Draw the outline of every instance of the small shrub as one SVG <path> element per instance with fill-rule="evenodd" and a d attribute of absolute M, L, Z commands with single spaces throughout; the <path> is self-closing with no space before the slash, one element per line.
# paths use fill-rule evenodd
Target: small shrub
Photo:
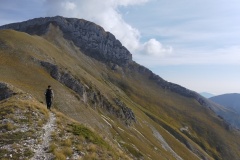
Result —
<path fill-rule="evenodd" d="M 49 146 L 49 152 L 53 153 L 57 147 L 57 145 L 53 143 L 52 142 Z"/>
<path fill-rule="evenodd" d="M 38 121 L 38 126 L 42 127 L 44 122 L 41 120 Z"/>
<path fill-rule="evenodd" d="M 27 149 L 24 151 L 24 155 L 25 157 L 29 157 L 33 156 L 33 151 L 29 150 L 31 149 Z"/>
<path fill-rule="evenodd" d="M 76 147 L 78 151 L 82 151 L 83 150 L 83 146 L 81 145 L 77 145 L 77 147 Z"/>
<path fill-rule="evenodd" d="M 87 155 L 84 157 L 84 159 L 89 160 L 96 160 L 98 156 L 97 155 L 96 153 L 91 153 Z"/>
<path fill-rule="evenodd" d="M 8 122 L 6 125 L 6 129 L 9 131 L 13 130 L 15 127 L 13 124 Z"/>
<path fill-rule="evenodd" d="M 55 150 L 53 154 L 55 155 L 55 159 L 58 160 L 66 160 L 66 156 L 60 151 L 59 150 Z"/>
<path fill-rule="evenodd" d="M 72 128 L 72 133 L 75 135 L 82 136 L 87 140 L 95 144 L 105 146 L 107 148 L 109 147 L 107 143 L 100 137 L 95 134 L 94 133 L 94 132 L 82 125 L 73 124 L 72 126 L 71 124 Z"/>
<path fill-rule="evenodd" d="M 63 124 L 62 123 L 60 119 L 56 119 L 56 124 L 61 125 L 59 124 Z"/>
<path fill-rule="evenodd" d="M 70 147 L 72 144 L 72 143 L 71 139 L 66 139 L 63 141 L 63 145 L 66 146 Z"/>
<path fill-rule="evenodd" d="M 98 147 L 94 144 L 89 144 L 87 147 L 87 151 L 92 152 L 96 152 L 97 148 Z"/>
<path fill-rule="evenodd" d="M 63 150 L 64 155 L 69 156 L 71 156 L 73 152 L 73 150 L 69 147 L 65 147 L 61 150 Z"/>

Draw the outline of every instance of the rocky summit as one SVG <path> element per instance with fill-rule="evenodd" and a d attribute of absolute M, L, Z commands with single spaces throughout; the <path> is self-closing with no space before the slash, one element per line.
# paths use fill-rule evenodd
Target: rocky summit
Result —
<path fill-rule="evenodd" d="M 227 118 L 229 110 L 220 105 L 212 102 L 191 90 L 163 79 L 145 67 L 138 64 L 132 60 L 132 55 L 113 35 L 94 23 L 82 19 L 57 17 L 36 18 L 27 21 L 0 26 L 0 140 L 0 159 L 113 159 L 131 159 L 162 160 L 166 159 L 189 160 L 201 159 L 208 160 L 222 160 L 227 159 L 236 160 L 240 159 L 240 134 L 237 125 Z M 54 98 L 51 112 L 47 110 L 44 94 L 48 85 L 51 85 L 54 92 Z"/>
<path fill-rule="evenodd" d="M 104 61 L 112 62 L 121 65 L 125 65 L 132 61 L 132 56 L 128 50 L 121 44 L 119 40 L 116 39 L 114 35 L 106 31 L 101 27 L 91 22 L 82 19 L 70 18 L 66 18 L 59 16 L 56 17 L 38 18 L 19 23 L 16 23 L 0 27 L 0 29 L 13 29 L 19 31 L 28 33 L 32 35 L 36 34 L 37 35 L 41 35 L 45 34 L 48 30 L 50 24 L 59 27 L 63 34 L 64 38 L 71 41 L 85 53 L 90 56 L 99 60 Z"/>

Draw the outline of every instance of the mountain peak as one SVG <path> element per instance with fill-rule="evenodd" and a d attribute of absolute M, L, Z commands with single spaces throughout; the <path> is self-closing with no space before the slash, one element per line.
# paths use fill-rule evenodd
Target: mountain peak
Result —
<path fill-rule="evenodd" d="M 51 135 L 49 147 L 43 147 L 38 139 L 32 146 L 40 144 L 40 150 L 44 149 L 47 153 L 52 151 L 57 160 L 59 155 L 64 159 L 78 159 L 74 156 L 84 159 L 124 159 L 126 154 L 126 159 L 184 159 L 188 160 L 197 159 L 239 159 L 239 152 L 240 140 L 238 131 L 231 127 L 231 125 L 222 113 L 229 111 L 192 91 L 179 85 L 166 81 L 148 69 L 132 61 L 131 55 L 111 33 L 107 32 L 100 26 L 82 19 L 68 18 L 58 16 L 33 19 L 28 21 L 2 26 L 0 29 L 13 29 L 18 31 L 8 30 L 0 30 L 0 102 L 1 116 L 0 121 L 9 122 L 0 126 L 0 137 L 4 137 L 4 147 L 0 146 L 0 157 L 13 159 L 20 158 L 21 155 L 13 153 L 17 143 L 22 152 L 24 141 L 19 138 L 12 140 L 13 136 L 24 135 L 22 139 L 31 142 L 24 137 L 29 133 L 36 137 L 45 131 L 42 127 L 48 125 L 51 119 L 48 115 L 42 116 L 41 109 L 46 110 L 44 91 L 49 83 L 54 91 L 53 112 L 56 118 L 55 128 Z M 24 146 L 23 158 L 29 159 L 39 156 L 33 147 Z M 31 129 L 26 133 L 20 133 L 21 126 L 28 126 L 29 119 L 34 122 L 30 124 L 38 127 L 35 133 Z M 55 110 L 60 112 L 67 118 L 60 118 Z M 17 115 L 23 117 L 22 113 L 26 113 L 25 118 L 21 120 Z M 92 128 L 91 132 L 87 127 Z"/>
<path fill-rule="evenodd" d="M 27 33 L 33 35 L 43 35 L 47 33 L 50 24 L 59 27 L 63 34 L 64 38 L 68 40 L 73 42 L 83 53 L 91 57 L 106 63 L 113 63 L 122 66 L 124 66 L 132 62 L 132 56 L 130 52 L 122 45 L 120 41 L 116 39 L 114 35 L 109 32 L 106 32 L 103 28 L 96 24 L 82 19 L 72 18 L 66 18 L 59 16 L 51 17 L 37 18 L 22 22 L 5 25 L 0 27 L 0 29 L 11 29 Z"/>

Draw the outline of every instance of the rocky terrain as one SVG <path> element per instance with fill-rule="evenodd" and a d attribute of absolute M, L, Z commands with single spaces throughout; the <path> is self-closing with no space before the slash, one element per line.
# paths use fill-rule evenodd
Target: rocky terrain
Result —
<path fill-rule="evenodd" d="M 25 32 L 34 35 L 42 35 L 48 32 L 49 25 L 53 25 L 59 27 L 63 33 L 63 37 L 73 42 L 84 53 L 98 60 L 100 60 L 108 64 L 116 64 L 122 66 L 126 66 L 135 70 L 141 73 L 149 76 L 149 79 L 154 81 L 160 86 L 165 89 L 168 89 L 184 96 L 194 98 L 199 101 L 199 103 L 206 105 L 206 101 L 202 96 L 197 93 L 183 87 L 179 85 L 165 81 L 160 77 L 148 69 L 143 66 L 137 65 L 137 68 L 133 67 L 132 63 L 136 64 L 133 62 L 131 53 L 109 32 L 105 32 L 103 28 L 91 22 L 82 19 L 70 18 L 66 18 L 59 16 L 55 17 L 38 18 L 19 23 L 15 23 L 7 25 L 1 26 L 0 29 L 13 29 L 19 31 Z M 52 76 L 59 79 L 59 74 L 58 70 L 57 66 L 52 65 L 45 62 L 41 62 L 42 65 L 51 69 Z M 52 75 L 53 73 L 57 75 Z"/>
<path fill-rule="evenodd" d="M 114 35 L 108 32 L 105 32 L 103 28 L 91 22 L 82 19 L 70 18 L 66 18 L 58 16 L 57 17 L 39 18 L 24 22 L 25 23 L 16 23 L 8 25 L 2 26 L 1 25 L 0 29 L 13 29 L 19 31 L 25 32 L 34 35 L 42 35 L 46 33 L 50 24 L 59 27 L 63 33 L 63 37 L 71 41 L 85 53 L 90 56 L 102 61 L 115 64 L 122 65 L 126 65 L 132 61 L 132 56 L 128 50 L 121 44 L 119 40 L 116 39 Z"/>
<path fill-rule="evenodd" d="M 182 159 L 186 160 L 199 159 L 211 160 L 216 159 L 239 159 L 240 155 L 239 150 L 240 143 L 239 138 L 239 132 L 220 114 L 227 110 L 192 91 L 179 85 L 168 82 L 145 67 L 134 62 L 130 53 L 111 33 L 104 31 L 102 27 L 82 19 L 58 17 L 39 18 L 19 23 L 11 24 L 0 27 L 0 92 L 1 122 L 1 137 L 5 137 L 0 143 L 0 155 L 6 159 L 10 157 L 25 159 L 43 159 L 47 157 L 51 159 L 169 159 Z M 46 109 L 44 97 L 45 87 L 50 84 L 55 94 L 53 105 L 53 112 L 49 113 Z M 14 140 L 10 137 L 18 137 Z"/>
<path fill-rule="evenodd" d="M 0 102 L 1 115 L 0 124 L 0 134 L 1 138 L 0 149 L 0 155 L 1 159 L 16 159 L 22 160 L 26 159 L 37 160 L 66 159 L 70 159 L 74 160 L 81 159 L 94 159 L 98 157 L 100 159 L 129 159 L 127 156 L 121 155 L 121 150 L 117 151 L 115 147 L 110 148 L 110 145 L 105 142 L 101 138 L 97 136 L 88 128 L 64 116 L 55 110 L 49 112 L 44 105 L 35 100 L 31 95 L 22 92 L 18 92 L 13 95 L 3 99 Z M 7 93 L 6 88 L 15 88 L 7 83 L 6 86 L 4 90 L 0 88 L 0 93 Z"/>

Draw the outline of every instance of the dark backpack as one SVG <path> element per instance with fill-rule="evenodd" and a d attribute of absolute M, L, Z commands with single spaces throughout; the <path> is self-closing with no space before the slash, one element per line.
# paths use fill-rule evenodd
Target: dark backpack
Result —
<path fill-rule="evenodd" d="M 45 96 L 48 98 L 52 98 L 52 90 L 51 89 L 47 89 L 46 92 Z"/>

